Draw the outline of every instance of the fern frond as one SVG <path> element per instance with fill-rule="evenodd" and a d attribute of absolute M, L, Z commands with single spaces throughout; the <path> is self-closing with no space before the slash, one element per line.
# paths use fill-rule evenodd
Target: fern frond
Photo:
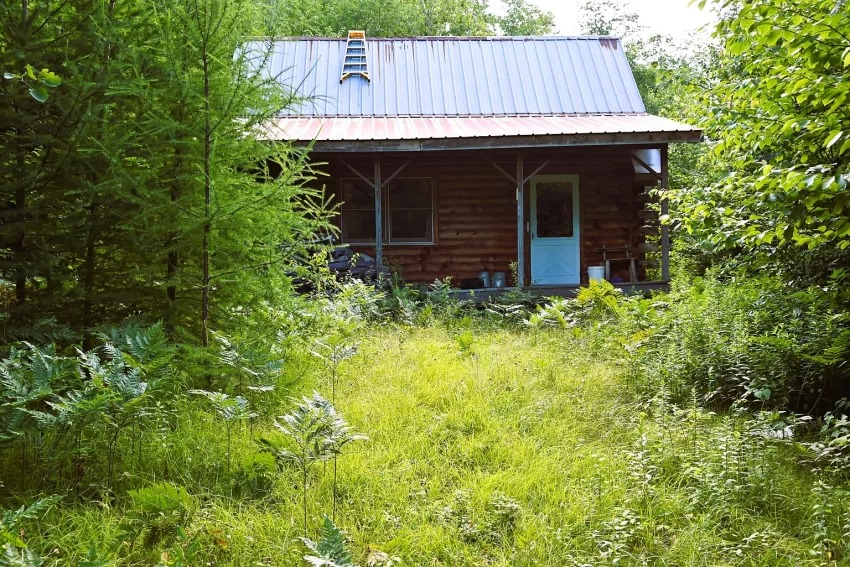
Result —
<path fill-rule="evenodd" d="M 320 534 L 320 539 L 316 542 L 306 538 L 301 538 L 304 544 L 313 555 L 305 555 L 304 558 L 307 563 L 315 567 L 357 567 L 345 544 L 345 534 L 325 515 Z"/>

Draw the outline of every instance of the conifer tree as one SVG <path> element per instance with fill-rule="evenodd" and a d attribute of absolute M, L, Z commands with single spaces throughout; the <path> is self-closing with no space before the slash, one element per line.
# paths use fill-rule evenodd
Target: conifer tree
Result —
<path fill-rule="evenodd" d="M 269 54 L 260 42 L 252 42 L 253 49 L 245 49 L 245 41 L 262 17 L 262 6 L 251 0 L 194 0 L 176 5 L 164 0 L 150 0 L 148 13 L 158 39 L 151 51 L 161 67 L 146 94 L 149 111 L 139 124 L 143 131 L 164 134 L 144 137 L 152 168 L 144 188 L 151 224 L 143 228 L 154 233 L 163 245 L 168 319 L 174 324 L 187 325 L 192 318 L 202 344 L 207 345 L 212 316 L 228 318 L 233 309 L 245 309 L 286 290 L 285 265 L 294 252 L 329 223 L 320 194 L 304 185 L 312 179 L 305 151 L 262 139 L 263 125 L 294 100 L 292 93 L 282 90 L 276 78 L 265 74 L 264 59 Z"/>
<path fill-rule="evenodd" d="M 35 61 L 67 77 L 45 103 L 34 100 L 23 81 L 0 82 L 0 183 L 2 187 L 0 249 L 10 251 L 0 261 L 0 278 L 14 285 L 12 315 L 21 328 L 32 327 L 38 318 L 51 317 L 91 336 L 93 328 L 134 315 L 153 321 L 163 319 L 174 334 L 190 331 L 205 345 L 212 317 L 223 328 L 232 315 L 289 293 L 286 266 L 316 231 L 329 227 L 321 194 L 304 186 L 311 178 L 305 151 L 263 140 L 261 126 L 294 98 L 262 71 L 265 49 L 244 50 L 248 37 L 259 28 L 265 4 L 256 0 L 195 0 L 181 4 L 163 0 L 87 0 L 75 3 L 54 0 L 16 10 L 13 2 L 4 2 L 0 16 L 11 35 L 0 40 L 0 65 L 11 74 L 26 61 Z"/>

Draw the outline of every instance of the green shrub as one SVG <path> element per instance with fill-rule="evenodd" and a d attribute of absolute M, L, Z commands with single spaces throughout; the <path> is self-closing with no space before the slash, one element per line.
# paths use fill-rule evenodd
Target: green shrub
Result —
<path fill-rule="evenodd" d="M 793 290 L 772 276 L 721 279 L 711 275 L 681 289 L 669 297 L 669 306 L 652 333 L 643 338 L 640 348 L 636 350 L 635 369 L 644 389 L 655 392 L 663 385 L 676 400 L 685 400 L 693 387 L 706 401 L 723 404 L 737 404 L 755 408 L 789 410 L 796 413 L 822 413 L 847 394 L 850 383 L 850 367 L 845 363 L 850 356 L 850 315 L 835 303 L 835 295 L 820 288 Z"/>
<path fill-rule="evenodd" d="M 125 526 L 125 532 L 129 541 L 134 542 L 141 537 L 144 547 L 150 548 L 167 539 L 177 537 L 177 528 L 185 526 L 189 520 L 190 515 L 196 507 L 195 499 L 188 493 L 184 487 L 165 482 L 161 482 L 138 490 L 133 490 L 128 493 L 131 503 Z"/>

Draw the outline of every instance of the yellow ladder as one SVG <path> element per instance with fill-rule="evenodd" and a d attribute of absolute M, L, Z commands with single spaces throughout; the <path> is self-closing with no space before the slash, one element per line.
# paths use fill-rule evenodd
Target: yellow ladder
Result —
<path fill-rule="evenodd" d="M 348 36 L 340 80 L 340 84 L 349 77 L 353 75 L 358 75 L 370 81 L 368 70 L 365 31 L 352 30 L 348 32 Z"/>

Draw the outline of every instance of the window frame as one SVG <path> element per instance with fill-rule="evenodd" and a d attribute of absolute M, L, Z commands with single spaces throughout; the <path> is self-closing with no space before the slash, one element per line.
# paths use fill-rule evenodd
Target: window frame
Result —
<path fill-rule="evenodd" d="M 339 179 L 337 198 L 340 204 L 339 208 L 340 230 L 340 237 L 345 244 L 375 244 L 374 229 L 371 236 L 365 239 L 356 239 L 346 238 L 344 232 L 344 215 L 346 211 L 345 207 L 346 205 L 343 197 L 344 183 L 351 181 L 357 183 L 366 183 L 362 179 L 355 177 L 348 177 Z M 348 209 L 349 211 L 368 212 L 375 213 L 374 200 L 374 195 L 373 195 L 371 208 L 352 207 Z"/>
<path fill-rule="evenodd" d="M 399 176 L 393 179 L 382 188 L 382 215 L 383 237 L 382 244 L 386 246 L 437 246 L 437 187 L 435 177 L 417 176 L 403 177 Z M 430 193 L 430 208 L 418 207 L 399 207 L 397 211 L 430 211 L 430 234 L 428 239 L 421 240 L 397 239 L 392 238 L 391 214 L 393 210 L 392 199 L 392 187 L 394 183 L 403 180 L 427 180 Z M 339 211 L 340 217 L 340 234 L 345 244 L 362 244 L 375 245 L 374 233 L 367 239 L 355 239 L 347 238 L 342 234 L 343 218 L 346 212 L 345 204 L 342 199 L 343 187 L 346 182 L 363 182 L 363 180 L 355 177 L 340 178 L 338 196 L 340 203 Z M 375 213 L 373 200 L 373 206 L 368 209 L 351 207 L 348 211 L 369 211 Z"/>

